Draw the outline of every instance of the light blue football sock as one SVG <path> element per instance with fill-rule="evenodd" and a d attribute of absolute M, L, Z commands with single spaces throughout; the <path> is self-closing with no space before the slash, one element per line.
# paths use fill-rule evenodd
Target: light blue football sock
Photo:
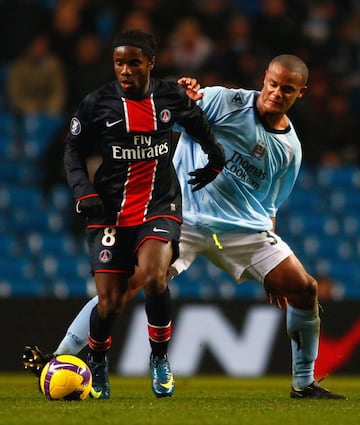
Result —
<path fill-rule="evenodd" d="M 98 302 L 98 297 L 96 296 L 88 301 L 85 305 L 80 311 L 68 328 L 64 337 L 57 348 L 54 352 L 55 355 L 66 354 L 76 355 L 86 346 L 88 342 L 88 338 L 90 323 L 90 316 L 91 312 L 94 307 Z"/>
<path fill-rule="evenodd" d="M 293 387 L 297 389 L 301 389 L 306 387 L 314 381 L 314 370 L 315 362 L 318 352 L 320 325 L 320 320 L 317 307 L 316 310 L 303 310 L 288 306 L 286 316 L 288 336 L 291 338 L 292 358 Z"/>

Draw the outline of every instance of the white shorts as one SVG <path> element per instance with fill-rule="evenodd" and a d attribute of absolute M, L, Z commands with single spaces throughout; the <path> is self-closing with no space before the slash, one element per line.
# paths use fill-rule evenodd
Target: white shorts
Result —
<path fill-rule="evenodd" d="M 170 277 L 176 276 L 189 268 L 192 263 L 198 255 L 203 255 L 217 267 L 231 275 L 234 280 L 239 283 L 248 280 L 252 280 L 263 283 L 267 274 L 286 258 L 293 254 L 291 249 L 279 236 L 274 233 L 269 231 L 248 233 L 250 232 L 231 232 L 223 233 L 219 235 L 201 231 L 184 223 L 181 227 L 181 232 L 179 250 L 179 258 L 171 265 Z"/>

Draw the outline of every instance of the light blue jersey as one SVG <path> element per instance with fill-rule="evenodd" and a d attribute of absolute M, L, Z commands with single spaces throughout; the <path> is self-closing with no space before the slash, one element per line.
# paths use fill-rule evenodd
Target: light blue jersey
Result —
<path fill-rule="evenodd" d="M 193 142 L 189 135 L 182 132 L 174 158 L 174 162 L 182 188 L 183 198 L 183 217 L 185 222 L 199 229 L 215 233 L 221 233 L 236 230 L 263 231 L 272 229 L 271 217 L 275 217 L 279 207 L 289 195 L 297 178 L 301 162 L 301 145 L 292 124 L 284 131 L 269 129 L 260 119 L 255 107 L 255 102 L 258 92 L 253 90 L 229 89 L 222 87 L 209 87 L 204 89 L 204 96 L 198 103 L 205 113 L 219 142 L 225 148 L 226 164 L 222 172 L 213 182 L 196 192 L 191 192 L 191 185 L 187 184 L 189 171 L 206 166 L 207 158 L 199 144 Z"/>

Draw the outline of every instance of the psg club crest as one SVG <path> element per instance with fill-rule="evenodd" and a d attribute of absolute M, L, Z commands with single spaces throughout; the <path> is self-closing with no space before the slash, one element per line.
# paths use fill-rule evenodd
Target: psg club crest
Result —
<path fill-rule="evenodd" d="M 258 140 L 256 145 L 255 146 L 252 150 L 252 156 L 256 157 L 254 158 L 260 159 L 265 156 L 266 150 L 266 144 L 264 141 Z"/>
<path fill-rule="evenodd" d="M 105 249 L 99 253 L 99 261 L 102 263 L 106 263 L 110 262 L 112 258 L 112 254 L 109 250 Z"/>
<path fill-rule="evenodd" d="M 166 123 L 170 121 L 171 117 L 171 112 L 167 109 L 165 109 L 160 112 L 160 121 L 163 121 L 161 122 Z"/>

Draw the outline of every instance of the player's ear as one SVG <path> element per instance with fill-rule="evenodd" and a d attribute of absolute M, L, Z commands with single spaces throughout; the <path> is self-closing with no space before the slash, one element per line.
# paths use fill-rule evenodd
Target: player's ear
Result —
<path fill-rule="evenodd" d="M 154 56 L 150 59 L 149 64 L 149 69 L 152 70 L 154 68 L 155 64 L 155 56 Z"/>
<path fill-rule="evenodd" d="M 299 93 L 298 98 L 302 98 L 307 90 L 308 87 L 306 86 L 304 86 L 300 89 Z"/>

